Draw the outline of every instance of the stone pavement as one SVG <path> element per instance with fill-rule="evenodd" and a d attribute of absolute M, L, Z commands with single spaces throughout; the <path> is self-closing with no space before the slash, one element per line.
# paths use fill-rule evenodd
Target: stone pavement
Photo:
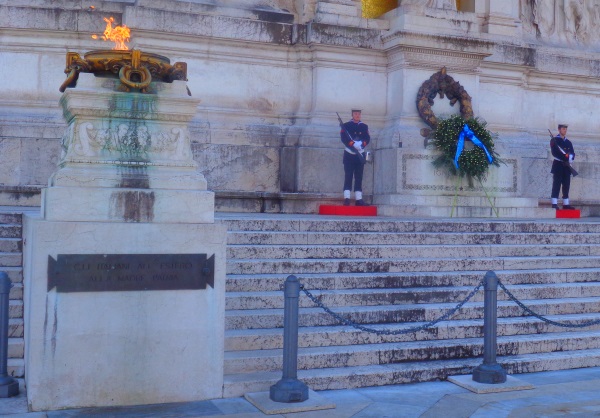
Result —
<path fill-rule="evenodd" d="M 475 394 L 449 382 L 432 382 L 342 390 L 320 391 L 319 394 L 337 404 L 336 409 L 279 415 L 265 415 L 243 398 L 235 398 L 174 404 L 167 404 L 144 406 L 78 409 L 47 412 L 27 413 L 25 396 L 21 394 L 15 398 L 0 400 L 0 415 L 17 418 L 120 417 L 140 418 L 145 417 L 169 418 L 186 417 L 256 418 L 264 417 L 287 418 L 410 418 L 414 417 L 429 418 L 457 418 L 468 417 L 477 418 L 564 417 L 600 417 L 600 367 L 514 375 L 519 379 L 535 386 L 532 390 L 483 394 Z"/>

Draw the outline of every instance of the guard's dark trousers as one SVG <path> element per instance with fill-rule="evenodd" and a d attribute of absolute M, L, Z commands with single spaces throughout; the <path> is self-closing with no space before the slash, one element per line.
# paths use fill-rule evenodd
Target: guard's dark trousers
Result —
<path fill-rule="evenodd" d="M 563 199 L 569 199 L 569 193 L 571 177 L 571 173 L 568 167 L 566 167 L 563 163 L 558 161 L 554 161 L 552 168 L 553 180 L 551 198 L 558 198 L 561 187 L 562 187 L 562 195 Z"/>
<path fill-rule="evenodd" d="M 362 193 L 362 184 L 364 164 L 363 165 L 357 156 L 344 151 L 343 161 L 345 175 L 344 186 L 344 190 L 348 190 L 352 191 L 352 181 L 354 176 L 354 192 L 361 191 Z"/>

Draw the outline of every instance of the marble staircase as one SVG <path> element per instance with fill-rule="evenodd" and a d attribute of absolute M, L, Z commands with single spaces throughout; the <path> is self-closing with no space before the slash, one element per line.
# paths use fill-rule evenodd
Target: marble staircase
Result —
<path fill-rule="evenodd" d="M 283 323 L 283 283 L 289 274 L 296 274 L 308 289 L 336 312 L 373 329 L 394 331 L 420 325 L 439 317 L 465 298 L 480 281 L 487 270 L 495 270 L 501 281 L 520 299 L 533 309 L 551 319 L 575 324 L 600 319 L 600 224 L 592 220 L 432 220 L 377 218 L 341 218 L 304 215 L 217 214 L 216 219 L 228 225 L 227 273 L 224 395 L 228 397 L 264 390 L 281 378 Z M 467 374 L 482 361 L 483 292 L 479 292 L 451 319 L 416 333 L 393 335 L 377 335 L 341 325 L 301 293 L 300 301 L 299 376 L 313 389 L 349 388 L 441 379 L 453 374 Z M 581 328 L 560 328 L 529 317 L 499 290 L 498 360 L 511 374 L 537 371 L 595 366 L 600 365 L 600 326 Z M 9 351 L 8 371 L 14 377 L 24 377 L 24 368 L 21 212 L 1 211 L 0 216 L 0 268 L 8 273 L 14 284 L 10 294 Z"/>
<path fill-rule="evenodd" d="M 505 220 L 431 220 L 378 218 L 344 219 L 329 217 L 254 215 L 251 219 L 231 214 L 218 217 L 228 225 L 225 364 L 224 396 L 229 397 L 264 390 L 281 378 L 282 355 L 283 293 L 281 289 L 287 275 L 294 273 L 309 290 L 334 311 L 370 328 L 392 331 L 417 326 L 437 318 L 462 301 L 481 280 L 487 270 L 494 270 L 512 293 L 537 312 L 557 321 L 568 321 L 574 324 L 600 319 L 600 224 L 589 220 L 574 221 L 566 220 L 509 221 Z M 483 292 L 479 291 L 452 319 L 416 333 L 380 336 L 341 325 L 301 293 L 300 299 L 298 376 L 314 390 L 360 387 L 440 379 L 457 374 L 467 374 L 482 361 Z M 595 366 L 600 365 L 600 326 L 581 328 L 560 328 L 531 317 L 499 291 L 498 360 L 511 374 L 538 371 Z"/>
<path fill-rule="evenodd" d="M 23 332 L 24 328 L 23 317 L 23 286 L 22 263 L 22 235 L 21 231 L 22 223 L 22 214 L 18 212 L 0 211 L 0 270 L 7 273 L 13 284 L 9 296 L 9 327 L 7 372 L 11 376 L 20 378 L 24 376 L 24 347 Z"/>

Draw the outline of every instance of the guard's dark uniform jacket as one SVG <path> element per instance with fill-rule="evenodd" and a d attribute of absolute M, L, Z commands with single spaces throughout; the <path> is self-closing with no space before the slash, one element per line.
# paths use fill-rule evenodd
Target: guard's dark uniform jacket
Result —
<path fill-rule="evenodd" d="M 344 185 L 344 190 L 352 190 L 352 182 L 353 176 L 355 182 L 354 187 L 354 191 L 362 191 L 362 182 L 364 165 L 357 156 L 357 151 L 353 146 L 354 142 L 362 142 L 363 149 L 369 144 L 370 138 L 368 126 L 360 121 L 357 123 L 351 120 L 343 124 L 345 131 L 341 130 L 340 136 L 342 142 L 345 146 L 345 150 L 343 160 L 345 176 Z M 346 134 L 349 133 L 352 139 Z"/>
<path fill-rule="evenodd" d="M 563 162 L 569 162 L 567 155 L 572 155 L 574 159 L 575 154 L 573 146 L 570 140 L 566 138 L 563 139 L 561 136 L 555 136 L 550 142 L 551 152 L 554 158 L 554 160 L 552 168 L 551 173 L 555 173 L 555 168 L 560 168 L 561 170 L 564 166 Z M 570 170 L 566 171 L 570 173 Z"/>
<path fill-rule="evenodd" d="M 568 166 L 569 159 L 568 155 L 575 157 L 575 153 L 571 141 L 566 138 L 563 139 L 561 136 L 556 136 L 550 140 L 550 146 L 552 155 L 554 159 L 551 170 L 553 177 L 552 193 L 551 198 L 558 198 L 559 192 L 562 184 L 563 198 L 568 198 L 570 186 L 571 172 Z"/>
<path fill-rule="evenodd" d="M 343 124 L 344 128 L 350 135 L 354 140 L 351 140 L 347 134 L 343 131 L 340 132 L 341 140 L 351 154 L 355 154 L 356 150 L 352 146 L 354 141 L 358 141 L 362 141 L 364 149 L 370 142 L 370 137 L 367 125 L 362 122 L 355 123 L 353 120 L 351 120 Z"/>

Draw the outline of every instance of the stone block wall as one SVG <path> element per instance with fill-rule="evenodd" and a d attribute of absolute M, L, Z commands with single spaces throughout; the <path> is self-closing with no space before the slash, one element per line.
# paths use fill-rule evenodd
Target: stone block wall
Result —
<path fill-rule="evenodd" d="M 363 119 L 370 127 L 376 159 L 367 169 L 365 188 L 366 195 L 398 193 L 402 154 L 427 152 L 420 131 L 426 126 L 416 113 L 415 96 L 420 85 L 443 66 L 472 95 L 475 114 L 488 122 L 490 129 L 499 133 L 498 150 L 503 157 L 519 161 L 517 196 L 546 198 L 549 194 L 548 128 L 555 129 L 558 123 L 566 122 L 577 152 L 576 165 L 582 175 L 572 186 L 572 199 L 600 200 L 595 164 L 599 118 L 595 103 L 599 90 L 600 55 L 593 52 L 594 45 L 553 36 L 552 42 L 536 36 L 516 0 L 476 2 L 474 14 L 405 4 L 378 19 L 361 19 L 359 1 L 272 0 L 265 2 L 238 0 L 234 2 L 161 0 L 84 2 L 61 0 L 48 4 L 30 0 L 0 1 L 0 61 L 3 74 L 0 83 L 0 145 L 3 161 L 0 170 L 0 187 L 42 186 L 54 170 L 65 125 L 58 107 L 58 88 L 64 79 L 65 53 L 108 48 L 90 35 L 104 30 L 103 16 L 132 27 L 131 46 L 188 63 L 188 86 L 193 96 L 201 99 L 191 130 L 193 151 L 210 189 L 234 203 L 236 194 L 241 198 L 268 196 L 282 200 L 306 196 L 306 200 L 341 199 L 342 151 L 335 111 L 347 121 L 351 107 L 363 108 Z M 278 204 L 268 210 L 279 211 L 284 205 Z M 314 210 L 314 204 L 307 204 L 306 211 Z M 223 209 L 236 210 L 235 203 Z"/>

